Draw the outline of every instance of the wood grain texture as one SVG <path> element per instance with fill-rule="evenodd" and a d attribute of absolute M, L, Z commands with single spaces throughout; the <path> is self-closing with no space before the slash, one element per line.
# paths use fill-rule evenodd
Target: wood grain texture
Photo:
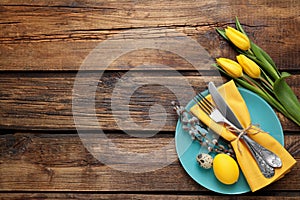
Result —
<path fill-rule="evenodd" d="M 212 70 L 210 63 L 217 57 L 225 57 L 234 58 L 236 54 L 228 44 L 216 33 L 215 28 L 223 28 L 234 25 L 234 17 L 238 17 L 251 39 L 269 53 L 276 63 L 279 69 L 294 74 L 287 80 L 298 97 L 300 97 L 299 53 L 300 49 L 300 0 L 193 0 L 189 1 L 173 0 L 53 0 L 49 1 L 21 0 L 1 0 L 0 7 L 0 199 L 247 199 L 298 199 L 300 188 L 300 167 L 299 134 L 300 128 L 282 115 L 277 113 L 284 130 L 286 149 L 299 161 L 290 173 L 280 180 L 257 192 L 234 196 L 222 196 L 207 190 L 193 181 L 184 170 L 177 158 L 175 146 L 168 146 L 164 153 L 156 156 L 162 160 L 167 158 L 174 161 L 163 168 L 145 173 L 132 173 L 118 171 L 111 167 L 129 167 L 109 152 L 99 152 L 109 158 L 106 162 L 98 160 L 87 150 L 76 131 L 72 107 L 72 97 L 79 97 L 83 111 L 93 111 L 89 106 L 94 97 L 96 114 L 99 124 L 90 123 L 91 115 L 83 115 L 85 124 L 79 128 L 95 133 L 95 129 L 100 127 L 106 133 L 107 139 L 93 141 L 92 145 L 108 147 L 111 141 L 126 154 L 136 154 L 150 152 L 161 148 L 173 141 L 177 118 L 169 101 L 179 99 L 183 105 L 190 100 L 189 89 L 203 91 L 208 80 L 220 84 L 227 80 Z M 142 39 L 145 43 L 165 41 L 172 41 L 179 38 L 189 38 L 202 47 L 205 53 L 187 47 L 181 43 L 176 46 L 176 51 L 169 51 L 162 47 L 154 48 L 139 46 L 135 49 L 112 59 L 108 66 L 105 61 L 124 44 L 133 47 L 124 41 L 131 41 L 135 44 Z M 105 47 L 96 64 L 83 69 L 85 76 L 76 76 L 88 55 L 96 48 L 108 41 L 114 44 Z M 132 137 L 126 131 L 146 135 L 157 129 L 149 126 L 153 119 L 166 120 L 161 132 L 152 137 Z M 183 56 L 181 52 L 203 61 L 200 69 Z M 117 120 L 132 121 L 139 126 L 121 127 Z M 121 101 L 120 106 L 111 106 L 112 98 L 121 99 L 125 96 L 129 103 Z M 153 105 L 161 105 L 164 109 L 151 116 Z M 87 89 L 87 85 L 95 85 L 95 91 L 91 93 Z M 79 80 L 79 90 L 74 90 L 74 82 Z M 144 167 L 133 161 L 135 168 Z M 81 109 L 74 113 L 82 116 Z M 146 159 L 154 160 L 151 156 Z"/>
<path fill-rule="evenodd" d="M 218 36 L 215 31 L 215 27 L 223 27 L 233 24 L 234 17 L 239 16 L 240 20 L 245 26 L 246 31 L 249 31 L 249 37 L 262 47 L 267 50 L 274 59 L 280 69 L 285 70 L 289 69 L 296 70 L 299 65 L 299 44 L 300 38 L 299 29 L 300 25 L 299 18 L 300 3 L 296 0 L 281 1 L 279 0 L 270 2 L 266 0 L 260 1 L 233 1 L 229 0 L 223 1 L 214 0 L 204 1 L 199 0 L 193 1 L 136 1 L 127 0 L 117 1 L 71 1 L 29 2 L 17 1 L 1 1 L 0 6 L 1 10 L 0 23 L 0 62 L 1 70 L 78 70 L 84 59 L 99 43 L 125 31 L 144 28 L 172 28 L 194 39 L 208 51 L 212 58 L 223 56 L 233 56 L 233 52 L 229 48 Z M 130 64 L 133 59 L 128 57 L 123 61 Z M 190 69 L 190 67 L 178 65 L 178 69 Z M 160 36 L 155 34 L 149 35 L 154 38 Z"/>
<path fill-rule="evenodd" d="M 1 200 L 14 199 L 26 199 L 30 200 L 41 199 L 48 199 L 71 200 L 69 199 L 83 200 L 87 199 L 94 200 L 94 199 L 101 200 L 108 200 L 112 199 L 119 200 L 137 200 L 144 199 L 155 200 L 160 199 L 173 200 L 171 199 L 180 200 L 193 200 L 197 199 L 214 200 L 246 200 L 250 198 L 261 200 L 297 200 L 300 193 L 279 193 L 279 196 L 272 195 L 268 196 L 267 194 L 243 196 L 221 196 L 205 194 L 200 193 L 188 194 L 146 194 L 108 194 L 104 193 L 104 194 L 99 193 L 95 194 L 77 193 L 20 193 L 16 194 L 10 193 L 2 193 L 0 197 Z M 284 194 L 287 196 L 280 196 Z"/>
<path fill-rule="evenodd" d="M 186 76 L 169 72 L 161 72 L 150 71 L 146 72 L 129 72 L 130 76 L 124 72 L 115 73 L 111 72 L 104 73 L 101 79 L 98 80 L 99 72 L 88 73 L 83 76 L 78 78 L 80 83 L 79 90 L 75 93 L 73 89 L 76 73 L 50 73 L 46 74 L 40 73 L 28 74 L 20 73 L 4 74 L 0 75 L 0 127 L 8 129 L 44 130 L 48 129 L 67 130 L 75 129 L 73 114 L 76 115 L 84 115 L 81 128 L 86 129 L 121 130 L 119 129 L 138 130 L 136 123 L 140 129 L 149 130 L 158 130 L 156 126 L 146 127 L 151 121 L 149 110 L 153 105 L 158 104 L 165 108 L 157 111 L 153 115 L 157 120 L 157 124 L 166 117 L 166 121 L 164 126 L 159 130 L 166 131 L 174 131 L 177 119 L 176 115 L 172 108 L 171 101 L 178 100 L 182 105 L 186 105 L 193 97 L 195 93 L 206 89 L 206 85 L 208 81 L 213 81 L 218 85 L 224 81 L 223 77 L 213 76 L 202 76 L 197 73 L 190 73 Z M 294 124 L 279 113 L 278 115 L 285 131 L 299 131 L 299 127 Z M 295 75 L 288 79 L 288 80 L 297 95 L 300 95 L 299 75 Z M 90 105 L 95 96 L 95 110 L 97 119 L 99 124 L 88 123 L 93 117 L 91 114 L 94 108 Z M 80 100 L 78 109 L 72 109 L 72 96 Z M 125 128 L 118 125 L 116 120 L 120 120 L 128 122 Z M 94 80 L 99 86 L 92 87 L 88 84 L 93 84 Z M 84 92 L 92 90 L 90 88 L 95 88 L 96 92 Z M 153 84 L 153 82 L 162 84 L 161 85 Z"/>
<path fill-rule="evenodd" d="M 175 147 L 169 149 L 175 161 L 165 167 L 151 172 L 141 173 L 131 173 L 118 171 L 104 164 L 96 159 L 86 150 L 77 134 L 69 134 L 67 135 L 55 134 L 21 133 L 1 135 L 0 142 L 1 151 L 0 158 L 0 172 L 1 178 L 0 187 L 2 191 L 208 191 L 192 180 L 186 173 L 178 162 Z M 136 152 L 153 151 L 158 148 L 162 148 L 174 138 L 173 134 L 169 135 L 157 135 L 151 138 L 134 138 L 121 134 L 106 134 L 111 141 L 126 152 Z M 300 140 L 299 135 L 289 135 L 285 137 L 285 146 L 298 162 L 291 172 L 283 178 L 262 190 L 263 191 L 299 191 L 300 187 L 299 176 L 300 164 L 299 166 L 300 156 L 299 148 Z M 112 159 L 107 161 L 110 166 L 119 165 L 125 165 L 121 162 L 113 159 L 113 154 L 111 154 Z M 140 165 L 136 163 L 131 163 L 137 167 Z"/>

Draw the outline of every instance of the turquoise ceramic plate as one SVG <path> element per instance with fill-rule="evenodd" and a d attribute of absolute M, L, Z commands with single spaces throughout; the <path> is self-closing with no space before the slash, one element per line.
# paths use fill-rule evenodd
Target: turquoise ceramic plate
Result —
<path fill-rule="evenodd" d="M 204 187 L 208 189 L 219 193 L 226 194 L 239 194 L 251 191 L 241 171 L 240 176 L 238 182 L 232 185 L 227 185 L 223 184 L 216 179 L 213 173 L 212 169 L 207 170 L 200 167 L 196 160 L 196 156 L 200 153 L 207 153 L 207 149 L 201 146 L 197 141 L 193 141 L 187 132 L 183 131 L 181 122 L 178 121 L 176 129 L 175 141 L 176 145 L 176 150 L 180 161 L 183 167 L 188 174 L 198 183 Z M 280 122 L 272 108 L 260 97 L 254 93 L 248 90 L 242 88 L 238 88 L 247 105 L 253 124 L 260 124 L 260 127 L 267 132 L 268 132 L 277 140 L 283 145 L 284 143 L 284 138 L 282 128 Z M 186 108 L 189 110 L 194 104 L 194 101 L 190 101 Z M 201 94 L 206 95 L 209 93 L 206 91 Z"/>

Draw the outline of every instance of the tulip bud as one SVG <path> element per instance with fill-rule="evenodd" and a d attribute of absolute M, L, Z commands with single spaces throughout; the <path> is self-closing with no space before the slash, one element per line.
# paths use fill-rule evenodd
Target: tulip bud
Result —
<path fill-rule="evenodd" d="M 231 27 L 227 27 L 225 30 L 225 33 L 226 35 L 233 44 L 237 47 L 242 50 L 246 50 L 250 49 L 250 41 L 248 37 L 246 35 L 239 31 Z"/>
<path fill-rule="evenodd" d="M 242 67 L 242 68 L 246 74 L 250 76 L 252 78 L 259 78 L 260 76 L 261 71 L 259 66 L 253 61 L 244 55 L 241 54 L 236 57 L 238 61 L 238 62 Z"/>
<path fill-rule="evenodd" d="M 242 67 L 236 62 L 230 59 L 224 58 L 219 58 L 217 59 L 216 60 L 218 65 L 230 75 L 231 77 L 236 78 L 243 76 Z"/>

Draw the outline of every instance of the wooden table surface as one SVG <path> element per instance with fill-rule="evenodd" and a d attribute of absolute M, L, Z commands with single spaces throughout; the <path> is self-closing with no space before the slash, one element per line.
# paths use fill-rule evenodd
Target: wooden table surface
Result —
<path fill-rule="evenodd" d="M 138 47 L 133 51 L 118 56 L 110 65 L 87 68 L 80 68 L 91 51 L 106 41 L 118 41 L 113 37 L 122 35 L 120 42 L 127 43 L 124 34 L 129 32 L 129 39 L 148 38 L 148 41 L 157 41 L 167 35 L 184 36 L 191 39 L 204 48 L 212 59 L 223 56 L 233 58 L 235 54 L 231 47 L 216 33 L 215 29 L 233 25 L 237 15 L 251 38 L 271 55 L 281 71 L 286 71 L 292 74 L 288 81 L 298 97 L 300 93 L 300 33 L 300 0 L 187 0 L 148 0 L 53 0 L 49 1 L 1 0 L 0 7 L 0 199 L 43 199 L 47 198 L 70 199 L 245 199 L 299 199 L 300 193 L 300 127 L 277 112 L 284 131 L 285 146 L 298 162 L 289 174 L 280 180 L 254 193 L 250 192 L 235 196 L 224 196 L 208 190 L 195 182 L 184 170 L 177 157 L 174 145 L 166 149 L 171 159 L 169 164 L 151 171 L 144 171 L 139 164 L 133 162 L 128 171 L 123 170 L 123 160 L 109 160 L 109 154 L 106 161 L 95 158 L 85 145 L 77 132 L 72 109 L 72 97 L 81 94 L 74 93 L 74 80 L 87 78 L 85 82 L 89 84 L 90 77 L 100 77 L 95 90 L 94 106 L 98 124 L 89 123 L 91 116 L 86 116 L 87 125 L 79 128 L 91 134 L 101 128 L 105 136 L 123 152 L 136 153 L 150 152 L 163 148 L 174 140 L 177 117 L 169 103 L 177 98 L 185 98 L 185 93 L 181 91 L 182 97 L 178 97 L 168 88 L 152 82 L 141 84 L 146 80 L 164 75 L 165 82 L 180 91 L 187 81 L 194 91 L 205 91 L 206 84 L 204 80 L 213 80 L 219 84 L 228 80 L 224 77 L 220 77 L 208 69 L 202 69 L 200 75 L 193 65 L 172 52 L 158 49 Z M 111 108 L 112 98 L 116 87 L 123 86 L 133 90 L 134 79 L 140 83 L 128 100 L 129 114 L 122 107 Z M 153 137 L 146 137 L 148 133 L 157 129 L 150 126 L 151 120 L 149 116 L 153 105 L 159 105 L 164 108 L 162 112 L 156 110 L 153 116 L 166 114 L 165 123 Z M 131 119 L 138 126 L 120 126 L 115 119 L 119 116 Z M 114 48 L 127 48 L 121 45 L 113 46 L 106 51 L 104 59 L 108 59 Z M 129 71 L 134 78 L 133 82 L 127 81 L 119 85 Z M 189 50 L 178 46 L 181 52 L 190 54 Z M 143 172 L 134 174 L 133 166 Z M 81 77 L 75 76 L 82 71 L 86 76 Z M 151 68 L 138 67 L 147 65 Z M 128 131 L 135 135 L 131 137 Z"/>

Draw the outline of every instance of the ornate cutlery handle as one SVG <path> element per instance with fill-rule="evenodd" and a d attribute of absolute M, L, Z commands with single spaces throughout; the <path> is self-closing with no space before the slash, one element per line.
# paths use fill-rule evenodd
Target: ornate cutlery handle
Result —
<path fill-rule="evenodd" d="M 266 178 L 270 178 L 274 176 L 275 172 L 274 168 L 268 165 L 264 159 L 260 156 L 260 154 L 253 149 L 253 146 L 245 140 L 244 140 L 246 144 L 248 147 L 248 148 L 255 159 L 257 163 L 259 168 L 262 173 Z"/>
<path fill-rule="evenodd" d="M 243 135 L 242 137 L 251 147 L 253 149 L 268 163 L 271 167 L 273 167 L 277 168 L 282 166 L 282 164 L 281 159 L 272 152 L 265 148 L 261 146 L 261 145 L 254 141 L 246 135 Z"/>

